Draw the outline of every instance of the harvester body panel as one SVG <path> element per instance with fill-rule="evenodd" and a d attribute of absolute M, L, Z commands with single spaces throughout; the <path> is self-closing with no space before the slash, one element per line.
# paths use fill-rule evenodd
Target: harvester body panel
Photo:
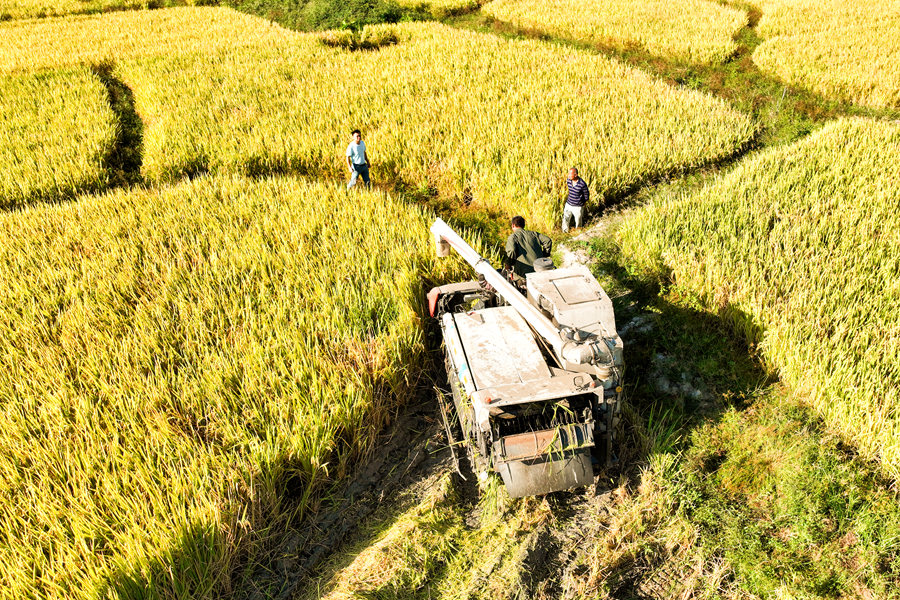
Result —
<path fill-rule="evenodd" d="M 595 470 L 614 461 L 614 442 L 622 391 L 622 343 L 616 331 L 612 302 L 587 268 L 580 266 L 528 274 L 523 291 L 508 282 L 440 220 L 432 228 L 437 238 L 457 249 L 486 280 L 456 283 L 435 288 L 428 294 L 430 310 L 440 321 L 455 415 L 443 420 L 457 423 L 474 469 L 480 475 L 492 470 L 500 474 L 512 497 L 543 494 L 592 484 Z M 448 424 L 451 446 L 455 440 Z M 442 412 L 448 408 L 442 400 Z"/>

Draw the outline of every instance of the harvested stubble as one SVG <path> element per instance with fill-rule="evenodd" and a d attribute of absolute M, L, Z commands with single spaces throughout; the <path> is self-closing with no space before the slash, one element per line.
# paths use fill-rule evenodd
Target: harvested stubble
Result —
<path fill-rule="evenodd" d="M 80 67 L 45 73 L 0 76 L 0 210 L 44 200 L 53 200 L 72 196 L 80 190 L 96 190 L 104 188 L 109 180 L 103 161 L 116 142 L 116 119 L 108 104 L 106 88 L 88 68 Z"/>
<path fill-rule="evenodd" d="M 109 63 L 133 57 L 174 54 L 195 51 L 210 51 L 222 48 L 234 48 L 266 41 L 286 40 L 295 34 L 265 20 L 225 8 L 207 7 L 181 7 L 169 9 L 119 12 L 101 15 L 78 16 L 0 23 L 0 72 L 27 71 L 73 65 Z"/>
<path fill-rule="evenodd" d="M 382 193 L 360 192 L 350 204 L 342 188 L 287 179 L 199 178 L 170 189 L 111 193 L 70 204 L 1 215 L 0 277 L 9 284 L 0 288 L 0 499 L 0 598 L 90 598 L 99 586 L 124 597 L 221 597 L 266 530 L 308 506 L 326 480 L 344 476 L 350 461 L 365 452 L 397 401 L 416 377 L 423 341 L 419 313 L 422 274 L 461 268 L 457 260 L 435 266 L 427 215 Z"/>
<path fill-rule="evenodd" d="M 753 60 L 761 68 L 790 83 L 799 85 L 828 97 L 846 100 L 866 106 L 880 108 L 900 108 L 900 0 L 875 0 L 868 2 L 849 2 L 842 0 L 766 0 L 762 4 L 763 16 L 759 23 L 758 32 L 767 39 L 754 51 Z"/>
<path fill-rule="evenodd" d="M 732 37 L 749 22 L 745 11 L 707 0 L 613 0 L 584 2 L 580 0 L 495 0 L 483 7 L 483 11 L 494 18 L 522 28 L 538 30 L 557 37 L 586 43 L 625 48 L 636 45 L 655 55 L 702 64 L 715 64 L 725 62 L 738 48 Z"/>
<path fill-rule="evenodd" d="M 648 206 L 624 227 L 620 238 L 626 253 L 645 266 L 671 270 L 676 284 L 697 294 L 706 305 L 733 320 L 752 339 L 759 339 L 766 360 L 816 407 L 830 425 L 839 429 L 869 458 L 878 458 L 893 477 L 900 475 L 900 310 L 900 217 L 896 208 L 900 205 L 900 124 L 859 119 L 835 121 L 797 144 L 764 152 L 692 196 L 668 199 Z"/>

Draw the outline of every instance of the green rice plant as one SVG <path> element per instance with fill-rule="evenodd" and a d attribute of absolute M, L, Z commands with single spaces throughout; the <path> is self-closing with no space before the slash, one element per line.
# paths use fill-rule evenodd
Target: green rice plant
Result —
<path fill-rule="evenodd" d="M 208 7 L 181 7 L 169 9 L 117 12 L 101 15 L 86 15 L 47 19 L 0 22 L 0 72 L 28 71 L 84 64 L 91 65 L 118 61 L 133 57 L 211 50 L 290 38 L 294 34 L 271 22 L 226 8 Z"/>
<path fill-rule="evenodd" d="M 833 122 L 799 143 L 762 152 L 693 195 L 663 199 L 645 207 L 620 232 L 624 253 L 644 267 L 669 269 L 676 284 L 699 295 L 706 306 L 729 317 L 750 338 L 758 337 L 764 358 L 786 382 L 808 398 L 829 424 L 842 432 L 866 457 L 879 459 L 893 478 L 900 474 L 900 311 L 900 223 L 897 208 L 900 203 L 900 124 L 851 118 Z"/>
<path fill-rule="evenodd" d="M 846 100 L 866 106 L 884 108 L 900 108 L 900 3 L 895 0 L 879 0 L 864 3 L 835 0 L 765 0 L 762 4 L 763 16 L 759 23 L 759 33 L 767 39 L 754 51 L 753 60 L 763 70 L 771 73 L 790 83 L 802 86 L 828 97 Z"/>
<path fill-rule="evenodd" d="M 643 0 L 636 2 L 629 0 L 584 1 L 578 0 L 495 0 L 482 7 L 485 13 L 498 20 L 511 23 L 520 28 L 537 30 L 561 38 L 592 44 L 622 48 L 637 46 L 655 55 L 702 64 L 716 64 L 724 62 L 736 52 L 737 46 L 732 38 L 748 23 L 747 12 L 717 2 L 706 0 Z"/>
<path fill-rule="evenodd" d="M 199 53 L 180 53 L 181 41 L 168 51 L 160 47 L 154 56 L 119 62 L 114 73 L 134 91 L 136 110 L 145 123 L 143 173 L 150 181 L 164 182 L 199 172 L 237 172 L 249 175 L 286 172 L 332 177 L 346 177 L 344 153 L 351 129 L 362 128 L 374 166 L 374 179 L 469 199 L 477 205 L 523 215 L 535 226 L 551 228 L 560 215 L 566 169 L 574 163 L 591 185 L 598 205 L 659 174 L 697 166 L 729 155 L 755 135 L 755 123 L 723 102 L 701 93 L 671 87 L 623 64 L 594 54 L 533 41 L 511 41 L 431 23 L 387 26 L 399 42 L 368 53 L 323 46 L 317 34 L 293 34 L 250 46 L 219 47 L 220 41 Z M 69 47 L 71 33 L 59 21 L 60 48 Z M 11 57 L 8 46 L 5 55 L 12 64 L 30 64 L 29 56 Z M 363 31 L 366 37 L 379 37 L 380 27 Z M 558 73 L 567 72 L 566 85 L 560 85 Z"/>
<path fill-rule="evenodd" d="M 423 351 L 421 277 L 459 276 L 460 260 L 434 265 L 429 215 L 383 193 L 362 191 L 349 197 L 341 187 L 283 179 L 201 178 L 168 189 L 121 191 L 68 204 L 0 215 L 0 276 L 7 284 L 0 288 L 0 577 L 2 598 L 223 597 L 240 574 L 234 570 L 263 543 L 270 528 L 282 527 L 309 508 L 326 483 L 345 476 L 419 376 Z"/>
<path fill-rule="evenodd" d="M 87 68 L 77 67 L 54 72 L 0 76 L 0 209 L 21 206 L 39 201 L 54 200 L 73 196 L 77 191 L 102 189 L 109 183 L 104 161 L 116 141 L 116 119 L 108 104 L 107 91 L 99 79 Z"/>

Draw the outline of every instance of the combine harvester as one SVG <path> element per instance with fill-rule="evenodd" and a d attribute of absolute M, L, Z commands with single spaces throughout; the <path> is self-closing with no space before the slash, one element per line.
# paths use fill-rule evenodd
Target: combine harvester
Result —
<path fill-rule="evenodd" d="M 585 266 L 554 269 L 551 259 L 543 259 L 526 278 L 525 294 L 494 268 L 440 218 L 430 228 L 435 237 L 438 256 L 448 256 L 452 246 L 483 279 L 434 287 L 428 294 L 430 315 L 439 319 L 444 341 L 446 366 L 454 404 L 441 397 L 441 411 L 453 456 L 459 468 L 456 446 L 465 445 L 474 471 L 483 479 L 491 469 L 500 473 L 511 497 L 538 495 L 593 484 L 594 468 L 613 462 L 622 396 L 623 344 L 616 331 L 612 301 Z M 461 430 L 462 440 L 453 432 Z"/>

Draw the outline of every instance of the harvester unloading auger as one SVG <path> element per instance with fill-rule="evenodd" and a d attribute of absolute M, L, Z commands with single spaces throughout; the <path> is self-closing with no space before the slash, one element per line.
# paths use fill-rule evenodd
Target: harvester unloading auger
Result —
<path fill-rule="evenodd" d="M 451 448 L 466 445 L 473 470 L 483 478 L 491 469 L 499 472 L 511 496 L 519 498 L 593 484 L 594 467 L 613 462 L 622 395 L 623 345 L 616 331 L 611 299 L 584 265 L 554 269 L 551 261 L 526 276 L 526 295 L 498 272 L 440 218 L 431 226 L 439 256 L 448 256 L 452 246 L 484 279 L 434 287 L 428 294 L 430 314 L 440 320 L 453 404 L 441 397 L 441 409 Z M 463 440 L 455 439 L 453 421 L 458 421 Z"/>

